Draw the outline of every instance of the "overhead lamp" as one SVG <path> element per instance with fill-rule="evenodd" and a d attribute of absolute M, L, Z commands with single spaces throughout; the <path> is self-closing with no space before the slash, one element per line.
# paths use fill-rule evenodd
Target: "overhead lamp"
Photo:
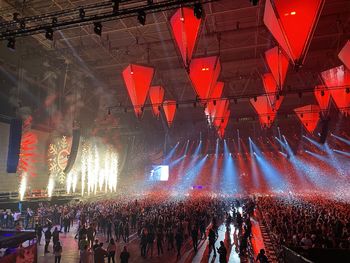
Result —
<path fill-rule="evenodd" d="M 141 25 L 145 25 L 146 21 L 146 13 L 142 10 L 138 12 L 138 18 L 137 16 L 138 21 Z"/>
<path fill-rule="evenodd" d="M 201 19 L 203 14 L 203 9 L 201 4 L 200 3 L 196 3 L 195 5 L 194 3 L 194 15 L 197 19 Z"/>
<path fill-rule="evenodd" d="M 20 22 L 20 27 L 21 29 L 25 29 L 26 24 L 25 23 L 24 19 L 23 18 Z"/>
<path fill-rule="evenodd" d="M 51 28 L 47 28 L 45 34 L 45 38 L 52 41 L 53 39 L 53 29 Z"/>
<path fill-rule="evenodd" d="M 251 2 L 253 6 L 257 6 L 259 2 L 259 0 L 250 0 L 250 2 Z"/>
<path fill-rule="evenodd" d="M 85 17 L 85 10 L 82 8 L 80 8 L 79 11 L 79 17 L 82 19 L 86 18 Z"/>
<path fill-rule="evenodd" d="M 9 38 L 8 40 L 7 47 L 12 50 L 15 50 L 15 38 Z"/>
<path fill-rule="evenodd" d="M 324 96 L 325 94 L 323 90 L 321 90 L 321 96 Z"/>
<path fill-rule="evenodd" d="M 94 33 L 100 36 L 101 36 L 102 32 L 102 26 L 101 22 L 94 22 Z"/>
<path fill-rule="evenodd" d="M 253 98 L 255 102 L 257 101 L 257 97 L 255 95 L 254 98 Z"/>
<path fill-rule="evenodd" d="M 121 0 L 112 0 L 113 13 L 115 14 L 116 13 L 119 11 L 119 1 Z"/>
<path fill-rule="evenodd" d="M 52 20 L 52 25 L 55 26 L 56 25 L 58 21 L 57 17 L 53 17 Z"/>

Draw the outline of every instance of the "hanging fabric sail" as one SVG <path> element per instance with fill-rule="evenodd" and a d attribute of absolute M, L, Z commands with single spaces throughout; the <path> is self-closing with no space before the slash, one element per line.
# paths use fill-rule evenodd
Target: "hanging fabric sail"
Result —
<path fill-rule="evenodd" d="M 264 23 L 282 48 L 295 65 L 299 65 L 303 64 L 308 48 L 325 1 L 321 0 L 294 1 L 288 0 L 266 0 L 264 15 Z"/>
<path fill-rule="evenodd" d="M 313 133 L 317 125 L 320 118 L 320 109 L 318 105 L 308 105 L 294 109 L 295 112 L 298 118 L 303 125 L 306 130 L 310 133 Z"/>
<path fill-rule="evenodd" d="M 172 100 L 168 100 L 163 102 L 163 107 L 164 111 L 167 121 L 169 127 L 171 127 L 171 126 L 173 122 L 176 110 L 176 101 Z"/>
<path fill-rule="evenodd" d="M 220 138 L 222 139 L 224 136 L 226 128 L 227 127 L 230 115 L 230 110 L 227 110 L 225 114 L 224 115 L 223 120 L 220 125 L 217 131 Z"/>
<path fill-rule="evenodd" d="M 229 106 L 229 100 L 227 99 L 221 99 L 217 101 L 212 112 L 212 119 L 213 123 L 217 130 L 219 128 L 223 121 L 225 115 L 228 110 Z"/>
<path fill-rule="evenodd" d="M 210 125 L 212 124 L 213 117 L 212 114 L 215 108 L 216 103 L 217 101 L 221 96 L 223 91 L 224 83 L 225 82 L 217 82 L 211 95 L 210 94 L 210 99 L 213 99 L 209 101 L 208 100 L 207 106 L 205 109 L 205 114 Z"/>
<path fill-rule="evenodd" d="M 134 110 L 137 117 L 140 118 L 142 114 L 142 108 L 146 100 L 150 85 L 152 81 L 154 73 L 154 69 L 152 68 L 134 64 L 130 64 L 124 69 L 122 73 L 124 81 L 126 85 L 129 96 L 134 107 Z"/>
<path fill-rule="evenodd" d="M 289 65 L 289 61 L 288 58 L 281 50 L 278 46 L 266 51 L 265 54 L 266 61 L 269 67 L 275 81 L 279 89 L 281 91 L 285 80 Z"/>
<path fill-rule="evenodd" d="M 314 94 L 320 108 L 320 110 L 324 112 L 328 110 L 331 96 L 330 92 L 326 86 L 322 85 L 317 85 L 319 86 L 315 86 Z"/>
<path fill-rule="evenodd" d="M 264 95 L 257 97 L 255 101 L 255 99 L 250 99 L 250 102 L 253 107 L 258 115 L 260 123 L 262 128 L 270 128 L 272 124 L 273 123 L 277 113 L 277 110 L 271 106 L 270 100 L 269 100 L 268 96 Z"/>
<path fill-rule="evenodd" d="M 275 80 L 272 73 L 267 73 L 262 75 L 262 79 L 264 88 L 266 93 L 269 94 L 268 97 L 270 101 L 270 104 L 273 105 L 275 104 L 277 92 L 278 92 L 278 88 Z"/>
<path fill-rule="evenodd" d="M 350 70 L 350 41 L 349 39 L 342 49 L 338 55 L 339 58 L 347 68 L 348 69 Z"/>
<path fill-rule="evenodd" d="M 152 86 L 149 91 L 150 100 L 152 105 L 153 112 L 156 117 L 159 118 L 160 112 L 160 107 L 163 101 L 164 95 L 164 88 L 161 86 Z"/>
<path fill-rule="evenodd" d="M 211 56 L 213 57 L 197 58 L 192 60 L 190 66 L 190 71 L 189 75 L 194 88 L 196 93 L 201 100 L 207 100 L 211 95 L 217 83 L 218 78 L 221 70 L 221 67 L 219 59 L 217 56 Z"/>
<path fill-rule="evenodd" d="M 335 104 L 339 110 L 345 114 L 350 114 L 350 95 L 349 91 L 350 87 L 350 71 L 345 66 L 341 65 L 341 66 L 330 69 L 322 72 L 321 76 L 325 84 L 330 91 L 331 96 Z"/>
<path fill-rule="evenodd" d="M 177 45 L 181 53 L 182 58 L 186 68 L 190 63 L 196 43 L 202 19 L 198 19 L 193 15 L 194 11 L 192 8 L 184 7 L 177 10 L 170 20 L 173 35 Z"/>

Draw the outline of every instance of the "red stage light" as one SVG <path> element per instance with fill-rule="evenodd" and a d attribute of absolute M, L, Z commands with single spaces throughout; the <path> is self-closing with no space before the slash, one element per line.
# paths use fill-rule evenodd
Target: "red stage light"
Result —
<path fill-rule="evenodd" d="M 281 90 L 285 80 L 289 65 L 289 61 L 285 54 L 281 51 L 279 47 L 275 47 L 271 49 L 266 51 L 265 54 L 266 61 L 269 67 L 275 81 L 280 90 Z"/>
<path fill-rule="evenodd" d="M 154 72 L 154 68 L 134 64 L 130 64 L 130 65 L 126 67 L 122 73 L 124 81 L 126 85 L 129 96 L 134 107 L 135 113 L 138 118 L 140 118 L 142 114 L 142 108 L 145 102 L 148 92 L 151 83 L 153 78 Z"/>
<path fill-rule="evenodd" d="M 187 67 L 189 66 L 194 50 L 196 43 L 198 34 L 200 29 L 201 19 L 197 19 L 193 14 L 194 10 L 191 8 L 185 7 L 177 10 L 175 14 L 171 17 L 170 22 L 175 41 L 181 53 L 182 58 L 185 65 Z"/>
<path fill-rule="evenodd" d="M 221 67 L 219 59 L 216 55 L 211 57 L 199 58 L 193 59 L 190 65 L 190 71 L 189 75 L 197 95 L 201 100 L 205 100 L 211 97 L 217 83 L 218 78 L 221 70 Z"/>
<path fill-rule="evenodd" d="M 294 110 L 300 121 L 303 125 L 306 130 L 310 133 L 313 133 L 317 125 L 320 118 L 320 107 L 317 105 L 308 105 L 306 106 L 301 107 L 294 109 Z"/>
<path fill-rule="evenodd" d="M 264 22 L 271 33 L 295 65 L 301 65 L 305 58 L 315 27 L 317 23 L 324 4 L 324 0 L 314 0 L 300 1 L 281 0 L 275 1 L 271 0 L 267 0 L 265 5 L 264 18 Z"/>
<path fill-rule="evenodd" d="M 339 58 L 350 71 L 350 41 L 349 39 L 342 49 L 338 55 Z"/>
<path fill-rule="evenodd" d="M 163 102 L 163 107 L 164 111 L 167 121 L 169 128 L 172 125 L 176 110 L 176 101 L 170 100 L 168 100 Z"/>
<path fill-rule="evenodd" d="M 153 112 L 156 117 L 159 118 L 160 112 L 159 107 L 163 101 L 164 95 L 164 88 L 161 86 L 154 86 L 150 88 L 149 93 L 150 99 L 152 106 Z"/>

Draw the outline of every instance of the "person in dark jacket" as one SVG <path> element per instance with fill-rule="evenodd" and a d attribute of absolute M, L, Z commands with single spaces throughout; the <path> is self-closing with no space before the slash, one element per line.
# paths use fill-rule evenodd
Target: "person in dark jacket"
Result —
<path fill-rule="evenodd" d="M 128 263 L 128 261 L 130 257 L 130 255 L 128 251 L 127 252 L 127 248 L 125 245 L 124 248 L 120 255 L 120 259 L 121 261 L 119 262 L 124 263 Z"/>
<path fill-rule="evenodd" d="M 103 243 L 100 243 L 100 247 L 99 245 L 94 251 L 94 262 L 97 263 L 105 263 L 105 262 L 104 258 L 108 256 L 108 252 L 103 248 Z"/>
<path fill-rule="evenodd" d="M 52 236 L 51 229 L 49 228 L 45 231 L 44 236 L 45 234 L 45 246 L 44 253 L 49 253 L 49 250 L 48 249 L 50 241 Z"/>
<path fill-rule="evenodd" d="M 227 250 L 225 246 L 223 241 L 220 241 L 220 246 L 221 247 L 217 248 L 217 251 L 219 255 L 219 262 L 222 263 L 227 263 Z"/>

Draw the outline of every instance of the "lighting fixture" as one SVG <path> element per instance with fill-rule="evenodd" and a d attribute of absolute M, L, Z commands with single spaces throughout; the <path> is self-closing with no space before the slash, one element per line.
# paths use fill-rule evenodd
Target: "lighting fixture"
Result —
<path fill-rule="evenodd" d="M 138 12 L 138 16 L 137 18 L 138 22 L 142 25 L 145 25 L 146 21 L 146 13 L 142 10 Z"/>
<path fill-rule="evenodd" d="M 324 96 L 325 94 L 323 90 L 321 90 L 321 96 Z"/>
<path fill-rule="evenodd" d="M 25 29 L 25 27 L 26 25 L 24 20 L 22 19 L 20 22 L 20 27 L 21 29 Z"/>
<path fill-rule="evenodd" d="M 79 11 L 79 17 L 82 19 L 86 18 L 85 17 L 85 10 L 82 8 L 80 8 Z"/>
<path fill-rule="evenodd" d="M 100 37 L 102 33 L 102 26 L 101 22 L 94 22 L 94 30 L 95 34 L 99 35 Z"/>
<path fill-rule="evenodd" d="M 194 3 L 194 15 L 197 19 L 201 19 L 203 14 L 203 12 L 202 5 L 200 3 L 196 3 L 195 5 Z"/>
<path fill-rule="evenodd" d="M 259 2 L 259 0 L 250 0 L 250 2 L 251 2 L 253 6 L 257 6 Z"/>
<path fill-rule="evenodd" d="M 46 29 L 45 38 L 52 41 L 53 39 L 53 29 L 52 28 L 48 28 Z"/>
<path fill-rule="evenodd" d="M 112 0 L 113 12 L 114 14 L 118 12 L 119 10 L 119 1 L 121 0 Z"/>
<path fill-rule="evenodd" d="M 7 47 L 12 50 L 15 50 L 15 38 L 9 38 L 8 40 Z"/>
<path fill-rule="evenodd" d="M 257 101 L 257 97 L 255 95 L 254 98 L 253 98 L 255 102 Z"/>

